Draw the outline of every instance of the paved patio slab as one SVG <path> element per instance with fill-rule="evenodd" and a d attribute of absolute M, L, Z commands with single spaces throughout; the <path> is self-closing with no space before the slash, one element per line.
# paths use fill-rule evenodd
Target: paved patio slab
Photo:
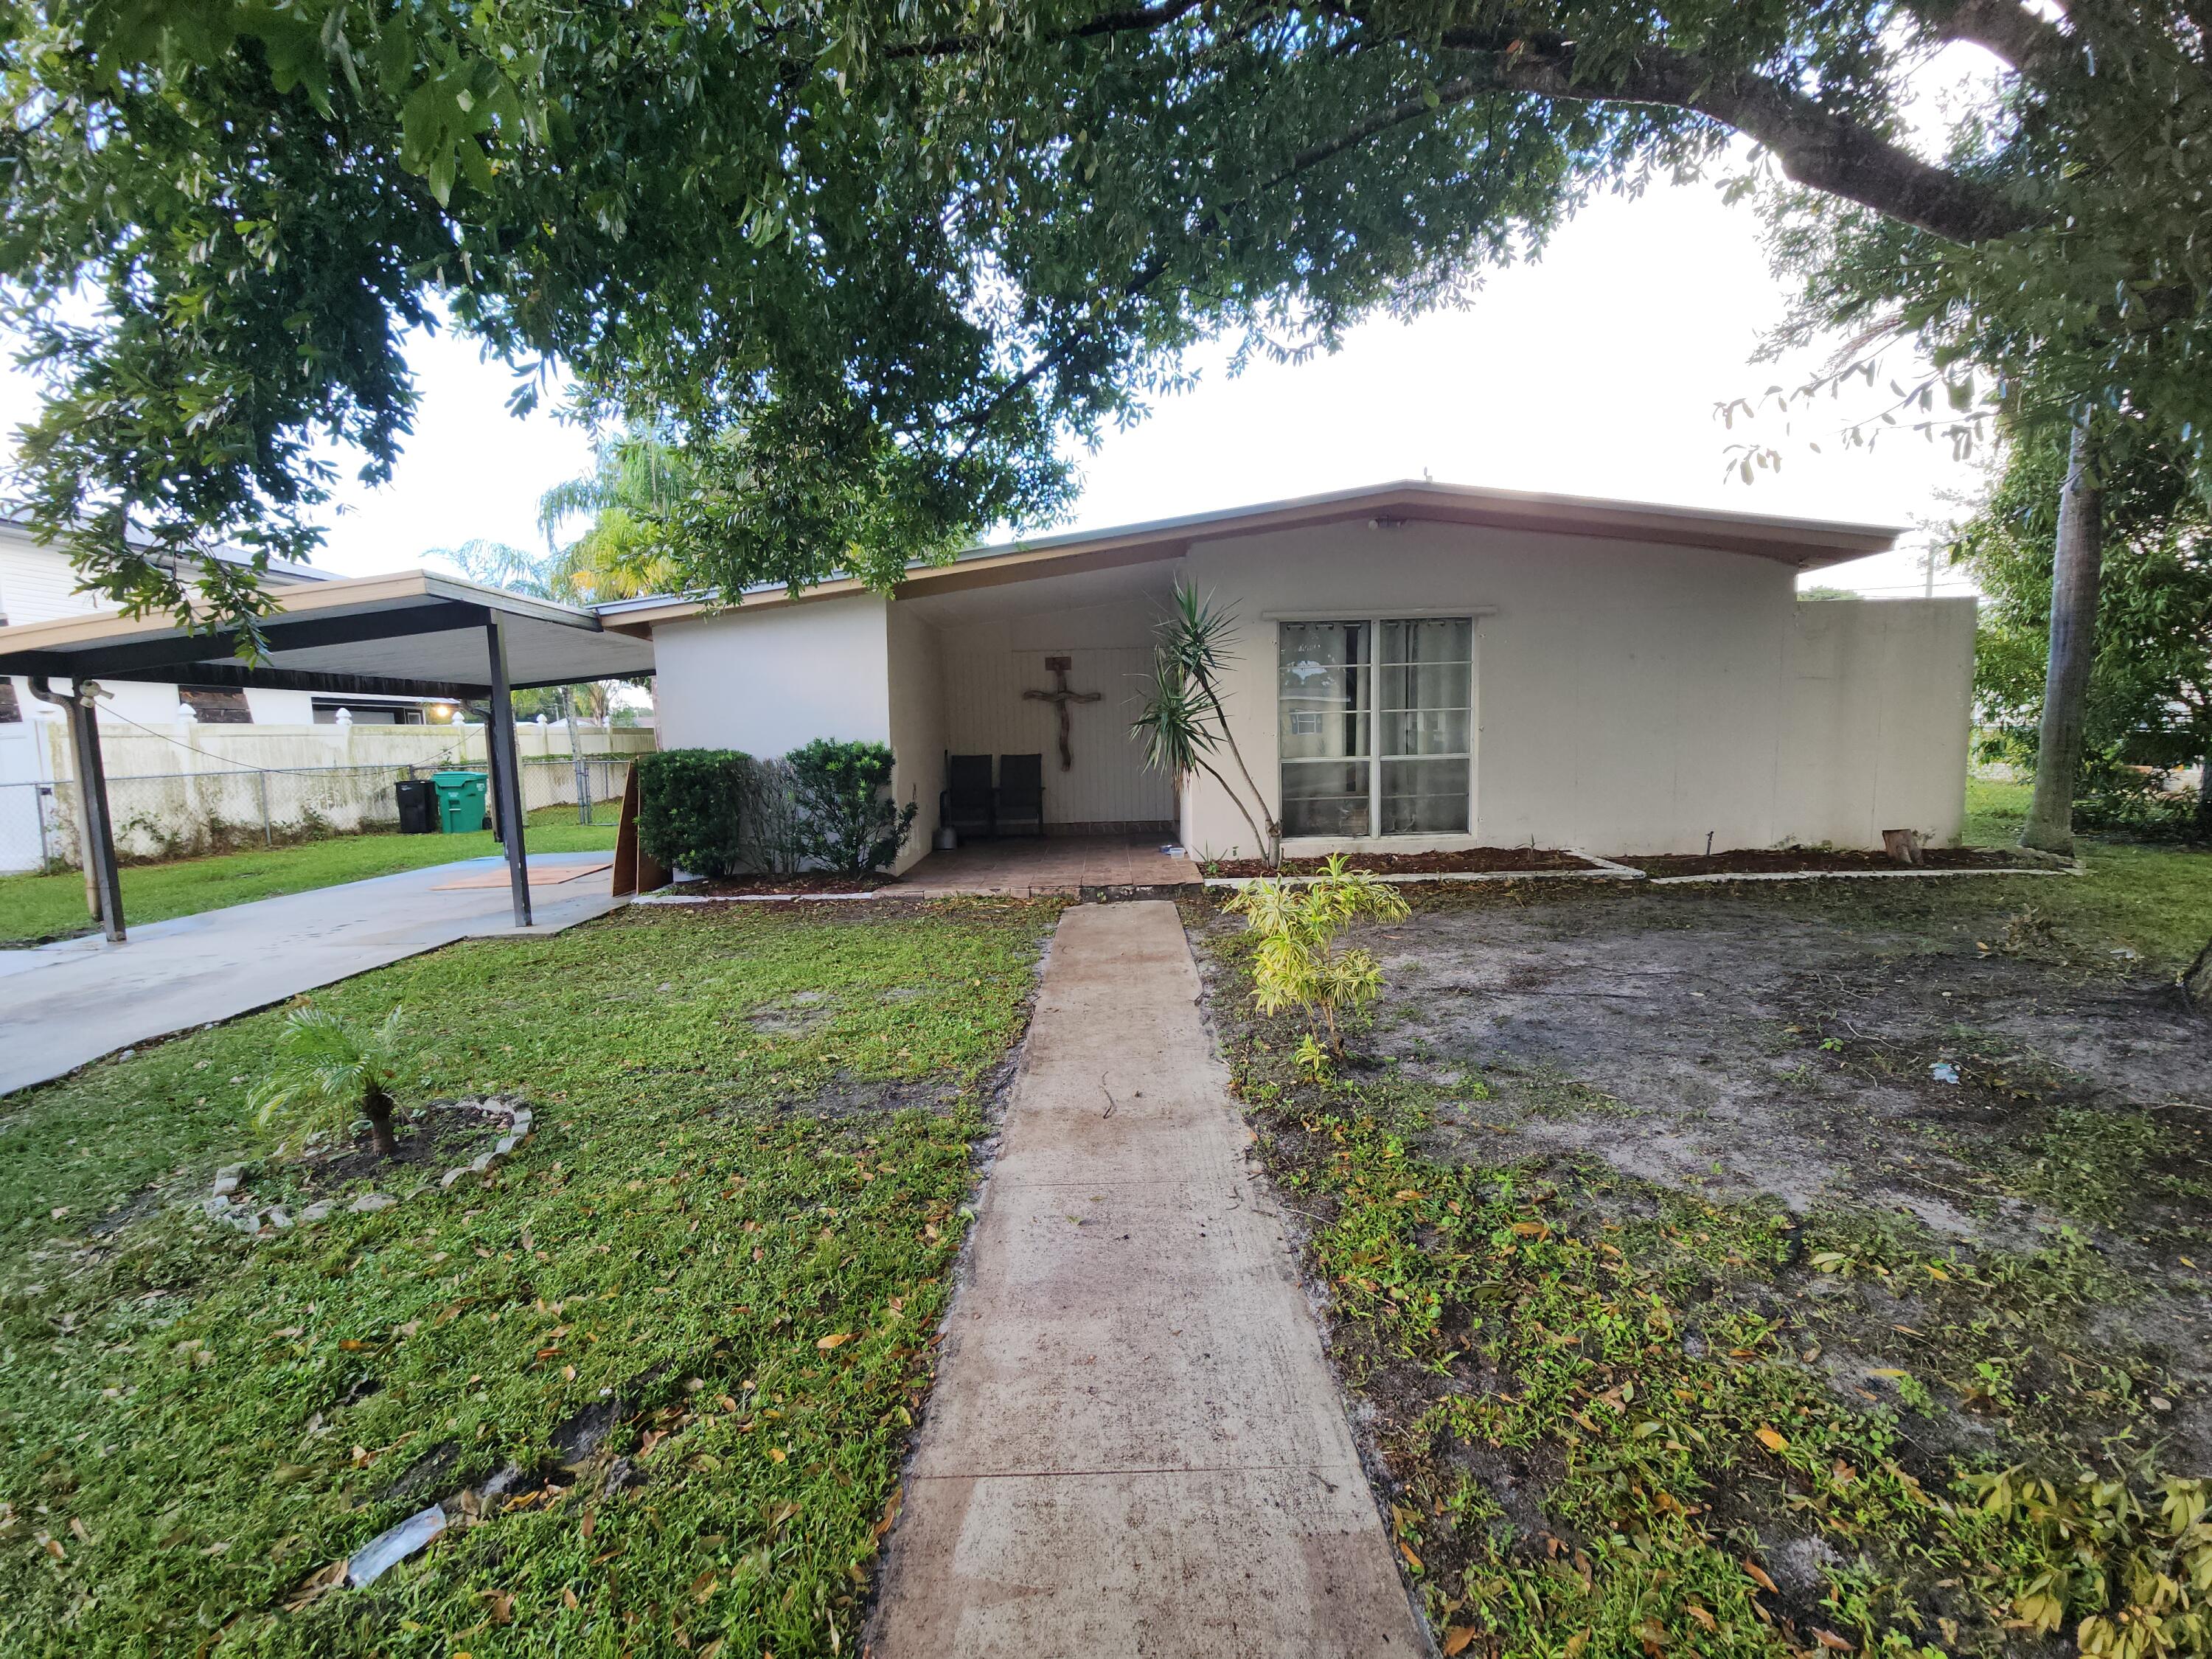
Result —
<path fill-rule="evenodd" d="M 976 1224 L 970 1276 L 956 1293 L 933 1395 L 890 1547 L 871 1650 L 875 1656 L 1200 1655 L 1403 1656 L 1427 1651 L 1358 1457 L 1279 1218 L 1255 1189 L 1244 1160 L 1249 1135 L 1227 1099 L 1227 1078 L 1198 1013 L 1199 981 L 1173 905 L 1154 902 L 1074 908 L 1060 923 L 1002 1141 Z"/>
<path fill-rule="evenodd" d="M 1162 852 L 1168 837 L 1156 835 L 1079 835 L 975 841 L 951 852 L 933 852 L 884 891 L 896 897 L 928 897 L 969 895 L 1019 896 L 1076 894 L 1089 887 L 1172 887 L 1201 881 L 1201 872 L 1188 855 Z"/>
<path fill-rule="evenodd" d="M 504 865 L 495 854 L 129 927 L 129 939 L 118 947 L 94 937 L 0 953 L 0 1095 L 45 1082 L 121 1048 L 280 1002 L 296 994 L 471 936 L 516 935 Z M 534 934 L 553 934 L 616 906 L 603 881 L 533 890 Z M 604 853 L 532 856 L 532 870 L 605 861 Z M 459 877 L 495 870 L 495 886 L 453 891 L 441 887 Z"/>

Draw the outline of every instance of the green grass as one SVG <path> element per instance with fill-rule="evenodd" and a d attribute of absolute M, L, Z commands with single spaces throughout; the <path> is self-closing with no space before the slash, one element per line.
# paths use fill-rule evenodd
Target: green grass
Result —
<path fill-rule="evenodd" d="M 530 1098 L 536 1134 L 490 1182 L 436 1187 L 442 1155 L 405 1177 L 371 1174 L 408 1201 L 252 1242 L 194 1209 L 217 1164 L 245 1158 L 257 1201 L 307 1198 L 308 1176 L 252 1127 L 244 1097 L 270 1049 L 275 1013 L 186 1036 L 7 1101 L 0 1121 L 0 1652 L 28 1655 L 592 1655 L 854 1653 L 870 1568 L 925 1389 L 993 1073 L 1022 1031 L 1050 905 L 1006 902 L 875 912 L 634 910 L 549 940 L 470 942 L 343 983 L 317 999 L 362 1020 L 404 1006 L 421 1076 L 401 1104 L 499 1090 Z M 511 1463 L 529 1474 L 507 1499 L 366 1589 L 331 1589 L 295 1607 L 319 1574 L 394 1522 Z M 612 1400 L 628 1413 L 599 1453 L 563 1468 L 556 1430 Z"/>
<path fill-rule="evenodd" d="M 2086 874 L 2078 880 L 2036 879 L 2022 902 L 2059 934 L 2087 952 L 2131 948 L 2154 968 L 2178 969 L 2192 959 L 2212 935 L 2212 850 L 2084 838 L 2077 845 Z M 2015 845 L 2032 792 L 2031 785 L 1968 780 L 1966 842 L 1982 845 Z"/>
<path fill-rule="evenodd" d="M 363 835 L 161 864 L 126 866 L 121 872 L 124 912 L 128 923 L 144 923 L 497 852 L 501 849 L 489 832 L 450 836 Z M 82 876 L 73 871 L 58 874 L 0 877 L 0 945 L 35 943 L 89 931 Z M 613 823 L 578 826 L 574 807 L 554 807 L 533 812 L 526 843 L 532 853 L 612 850 L 616 832 Z"/>

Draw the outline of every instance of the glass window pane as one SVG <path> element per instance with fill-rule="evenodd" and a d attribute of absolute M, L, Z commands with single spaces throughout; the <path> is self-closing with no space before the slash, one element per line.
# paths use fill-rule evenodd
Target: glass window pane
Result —
<path fill-rule="evenodd" d="M 1363 759 L 1347 762 L 1312 762 L 1285 764 L 1282 769 L 1283 798 L 1282 831 L 1287 836 L 1365 837 L 1369 833 L 1369 763 Z"/>
<path fill-rule="evenodd" d="M 1452 708 L 1387 711 L 1381 716 L 1382 756 L 1464 756 L 1469 753 L 1469 714 L 1464 706 Z"/>
<path fill-rule="evenodd" d="M 1370 709 L 1372 668 L 1369 623 L 1282 623 L 1279 631 L 1279 714 L 1284 827 L 1286 835 L 1364 836 L 1369 833 L 1369 757 L 1373 736 Z"/>
<path fill-rule="evenodd" d="M 1468 827 L 1468 762 L 1465 757 L 1445 760 L 1385 760 L 1382 764 L 1381 830 L 1383 835 L 1437 834 L 1466 834 Z"/>

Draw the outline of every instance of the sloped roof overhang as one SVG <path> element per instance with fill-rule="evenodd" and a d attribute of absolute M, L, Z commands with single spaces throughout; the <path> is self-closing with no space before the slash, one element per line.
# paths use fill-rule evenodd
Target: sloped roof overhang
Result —
<path fill-rule="evenodd" d="M 1385 524 L 1430 522 L 1740 553 L 1808 571 L 1888 550 L 1903 532 L 1897 527 L 1423 482 L 1405 481 L 1109 528 L 975 548 L 945 563 L 914 566 L 893 593 L 904 598 L 1182 557 L 1198 543 L 1364 520 Z M 663 595 L 601 605 L 595 611 L 610 629 L 645 635 L 655 625 L 723 611 L 793 604 L 795 598 L 781 585 L 763 585 L 721 605 L 693 596 Z M 866 592 L 865 585 L 848 577 L 809 586 L 796 599 L 821 599 Z"/>

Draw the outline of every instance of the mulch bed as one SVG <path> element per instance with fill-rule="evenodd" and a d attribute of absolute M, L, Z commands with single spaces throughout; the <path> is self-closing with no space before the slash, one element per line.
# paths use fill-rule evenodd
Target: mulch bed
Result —
<path fill-rule="evenodd" d="M 1620 855 L 1619 861 L 1643 870 L 1652 878 L 1703 875 L 1903 871 L 1916 867 L 1899 863 L 1881 852 L 1855 850 L 1782 848 L 1729 850 L 1706 855 Z M 1932 870 L 2008 869 L 2042 867 L 2002 848 L 1924 848 L 1921 867 Z"/>
<path fill-rule="evenodd" d="M 691 897 L 802 893 L 854 893 L 874 890 L 896 884 L 897 878 L 885 872 L 869 874 L 827 871 L 732 876 L 715 880 L 685 883 L 665 890 L 672 896 Z"/>
<path fill-rule="evenodd" d="M 1456 851 L 1390 854 L 1354 854 L 1346 855 L 1344 863 L 1352 871 L 1382 875 L 1515 872 L 1593 870 L 1598 867 L 1587 859 L 1557 849 L 1522 848 L 1478 848 Z M 1231 877 L 1320 874 L 1326 866 L 1326 858 L 1288 858 L 1275 870 L 1255 860 L 1218 860 L 1206 865 L 1207 874 Z"/>

